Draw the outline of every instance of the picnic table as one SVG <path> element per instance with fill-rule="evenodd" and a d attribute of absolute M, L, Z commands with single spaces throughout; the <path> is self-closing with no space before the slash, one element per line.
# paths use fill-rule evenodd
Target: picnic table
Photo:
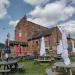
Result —
<path fill-rule="evenodd" d="M 13 65 L 16 70 L 18 66 L 18 61 L 16 60 L 7 60 L 9 61 L 2 60 L 1 62 L 0 60 L 0 64 L 1 68 L 3 65 L 3 67 L 4 68 L 0 69 L 0 73 L 2 73 L 2 75 L 8 75 L 11 70 L 12 72 L 13 67 Z"/>
<path fill-rule="evenodd" d="M 12 69 L 13 64 L 15 67 L 15 69 L 18 65 L 18 61 L 16 60 L 7 60 L 9 61 L 2 60 L 4 61 L 0 61 L 0 65 L 5 67 L 3 68 L 6 69 Z"/>
<path fill-rule="evenodd" d="M 34 59 L 35 64 L 36 63 L 45 62 L 50 62 L 54 61 L 54 58 L 50 58 L 49 56 L 42 56 L 44 57 L 40 57 L 36 59 Z"/>
<path fill-rule="evenodd" d="M 72 75 L 72 68 L 75 68 L 75 62 L 71 62 L 71 64 L 67 65 L 64 64 L 64 62 L 57 62 L 53 64 L 55 65 L 54 66 L 61 68 L 65 68 L 63 69 L 68 73 L 65 75 Z"/>

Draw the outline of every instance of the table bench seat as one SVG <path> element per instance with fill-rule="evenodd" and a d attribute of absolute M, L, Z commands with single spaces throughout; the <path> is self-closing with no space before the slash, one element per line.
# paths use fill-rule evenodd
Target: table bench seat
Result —
<path fill-rule="evenodd" d="M 48 60 L 44 59 L 46 60 L 38 59 L 34 59 L 35 64 L 36 63 L 45 62 L 43 63 L 47 62 L 45 63 L 49 62 L 49 63 L 55 60 L 52 59 Z"/>
<path fill-rule="evenodd" d="M 10 71 L 9 69 L 7 70 L 0 70 L 0 73 L 2 73 L 2 75 L 8 75 Z"/>

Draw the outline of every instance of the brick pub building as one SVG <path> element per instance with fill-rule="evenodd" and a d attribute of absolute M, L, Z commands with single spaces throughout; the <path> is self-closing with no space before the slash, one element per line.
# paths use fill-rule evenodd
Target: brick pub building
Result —
<path fill-rule="evenodd" d="M 56 27 L 50 28 L 50 29 L 39 25 L 31 22 L 26 20 L 28 19 L 25 17 L 23 17 L 19 22 L 16 27 L 15 30 L 15 41 L 10 41 L 11 49 L 12 54 L 17 55 L 15 54 L 16 48 L 16 47 L 19 43 L 21 46 L 21 52 L 22 50 L 21 56 L 30 55 L 35 54 L 39 54 L 40 50 L 40 45 L 41 37 L 43 36 L 45 39 L 46 49 L 46 53 L 49 55 L 54 56 L 55 55 L 56 57 L 56 52 L 57 44 L 59 41 L 61 37 L 61 34 L 58 28 Z M 72 48 L 71 41 L 72 40 L 74 39 L 70 39 L 68 38 L 69 49 L 70 48 Z"/>
<path fill-rule="evenodd" d="M 20 55 L 33 55 L 31 54 L 35 52 L 35 51 L 34 49 L 33 51 L 31 47 L 33 43 L 29 43 L 28 38 L 30 38 L 33 34 L 37 32 L 41 32 L 42 30 L 46 30 L 49 28 L 43 27 L 41 26 L 36 24 L 29 21 L 28 22 L 26 17 L 23 17 L 19 22 L 16 27 L 15 30 L 15 41 L 10 41 L 11 48 L 11 52 L 15 55 L 15 51 L 17 50 L 15 50 L 17 45 L 20 44 L 21 44 L 21 46 L 22 54 Z M 25 45 L 27 46 L 22 46 Z"/>

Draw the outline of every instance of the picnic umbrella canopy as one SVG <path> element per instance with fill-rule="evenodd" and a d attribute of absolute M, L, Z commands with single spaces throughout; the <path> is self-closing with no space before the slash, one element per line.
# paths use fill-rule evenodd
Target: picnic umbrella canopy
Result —
<path fill-rule="evenodd" d="M 70 64 L 70 60 L 68 56 L 68 49 L 67 38 L 67 34 L 65 30 L 61 27 L 58 26 L 59 29 L 62 35 L 62 49 L 63 47 L 62 54 L 61 55 L 63 59 L 65 64 L 68 65 Z"/>
<path fill-rule="evenodd" d="M 6 48 L 9 48 L 10 47 L 9 42 L 9 34 L 8 32 L 7 37 L 5 42 L 6 44 Z"/>
<path fill-rule="evenodd" d="M 40 52 L 40 56 L 45 56 L 46 55 L 45 46 L 45 41 L 43 36 L 41 39 L 41 41 Z"/>
<path fill-rule="evenodd" d="M 16 54 L 18 57 L 21 53 L 21 48 L 20 43 L 16 48 Z"/>
<path fill-rule="evenodd" d="M 21 54 L 21 45 L 19 44 L 18 46 L 19 54 Z"/>
<path fill-rule="evenodd" d="M 10 49 L 10 45 L 9 40 L 10 42 L 9 37 L 10 39 L 10 34 L 8 32 L 7 37 L 5 42 L 6 50 L 5 48 L 5 53 L 10 53 L 11 52 Z"/>
<path fill-rule="evenodd" d="M 61 54 L 63 50 L 62 41 L 63 40 L 60 40 L 58 45 L 57 46 L 57 54 Z"/>

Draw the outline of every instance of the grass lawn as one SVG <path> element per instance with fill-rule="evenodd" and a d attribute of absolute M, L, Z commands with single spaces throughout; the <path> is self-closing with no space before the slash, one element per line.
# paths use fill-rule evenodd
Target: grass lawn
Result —
<path fill-rule="evenodd" d="M 17 73 L 17 72 L 12 75 L 46 75 L 45 69 L 48 68 L 50 68 L 51 67 L 53 63 L 46 63 L 34 64 L 34 61 L 32 60 L 27 60 L 23 62 L 20 62 L 20 64 L 23 64 L 25 69 L 26 70 L 22 73 Z M 73 60 L 75 63 L 75 57 L 70 57 L 72 63 Z M 57 60 L 56 59 L 56 61 L 57 61 Z"/>
<path fill-rule="evenodd" d="M 75 62 L 75 57 L 70 57 L 71 61 Z"/>
<path fill-rule="evenodd" d="M 46 68 L 51 67 L 51 64 L 50 63 L 46 63 L 34 64 L 34 61 L 28 60 L 20 63 L 23 64 L 25 69 L 24 73 L 15 73 L 12 75 L 46 75 L 45 70 Z"/>

